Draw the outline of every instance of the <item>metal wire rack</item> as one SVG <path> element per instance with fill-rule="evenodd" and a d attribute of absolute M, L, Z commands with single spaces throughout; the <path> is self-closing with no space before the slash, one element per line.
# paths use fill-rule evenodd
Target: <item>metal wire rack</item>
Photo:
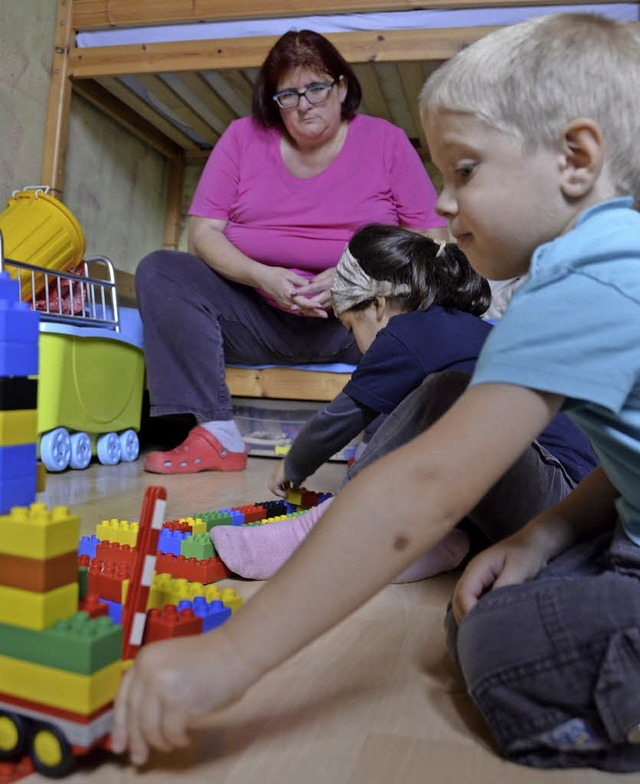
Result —
<path fill-rule="evenodd" d="M 22 290 L 23 282 L 30 281 L 32 293 L 28 301 L 32 309 L 39 312 L 42 320 L 68 324 L 107 328 L 120 333 L 120 322 L 115 277 L 115 269 L 110 259 L 104 256 L 92 256 L 82 261 L 83 273 L 57 271 L 34 265 L 5 258 L 2 234 L 0 231 L 0 271 L 12 271 Z"/>

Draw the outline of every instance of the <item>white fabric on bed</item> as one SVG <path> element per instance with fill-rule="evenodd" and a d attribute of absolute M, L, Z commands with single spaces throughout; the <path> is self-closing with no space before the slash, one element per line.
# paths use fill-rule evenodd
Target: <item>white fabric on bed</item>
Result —
<path fill-rule="evenodd" d="M 627 3 L 560 5 L 525 7 L 479 8 L 440 10 L 413 10 L 357 14 L 324 15 L 253 20 L 245 20 L 113 29 L 78 33 L 76 41 L 78 47 L 90 47 L 195 40 L 207 40 L 275 35 L 279 36 L 292 29 L 311 29 L 320 33 L 426 28 L 444 28 L 507 25 L 540 15 L 570 11 L 586 11 L 626 21 L 640 21 L 640 3 Z"/>

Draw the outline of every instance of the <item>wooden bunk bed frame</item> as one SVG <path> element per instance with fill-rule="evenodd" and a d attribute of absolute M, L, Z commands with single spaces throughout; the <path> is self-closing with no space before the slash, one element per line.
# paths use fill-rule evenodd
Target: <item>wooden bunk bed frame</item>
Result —
<path fill-rule="evenodd" d="M 296 0 L 199 0 L 58 0 L 51 82 L 45 132 L 41 182 L 62 198 L 68 121 L 72 89 L 162 154 L 169 163 L 169 181 L 163 247 L 177 248 L 183 221 L 181 204 L 186 163 L 204 160 L 225 126 L 250 104 L 251 78 L 278 36 L 269 36 L 79 48 L 75 42 L 78 31 L 231 20 L 254 20 L 280 17 L 424 9 L 425 3 L 408 0 Z M 363 86 L 364 110 L 403 126 L 425 160 L 429 154 L 417 112 L 417 96 L 427 74 L 460 49 L 496 28 L 486 26 L 439 29 L 381 30 L 327 34 L 354 68 Z M 338 393 L 349 375 L 280 368 L 266 370 L 229 368 L 229 386 L 234 396 L 316 400 L 330 400 Z M 135 77 L 185 124 L 195 128 L 206 144 L 197 143 L 129 89 L 119 77 Z M 475 8 L 506 6 L 546 6 L 559 4 L 562 0 L 530 0 L 506 3 L 494 0 L 472 0 Z M 462 9 L 470 6 L 469 0 L 429 0 L 429 9 Z M 219 73 L 237 100 L 237 104 L 216 91 L 210 72 Z M 180 95 L 174 84 L 181 84 L 191 96 L 191 102 Z M 201 112 L 202 105 L 211 105 L 214 118 Z M 173 74 L 176 81 L 167 83 L 164 74 Z"/>

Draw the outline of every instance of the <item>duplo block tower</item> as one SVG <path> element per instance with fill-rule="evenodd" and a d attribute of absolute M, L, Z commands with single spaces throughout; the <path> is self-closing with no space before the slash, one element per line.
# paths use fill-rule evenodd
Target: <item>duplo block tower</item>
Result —
<path fill-rule="evenodd" d="M 20 302 L 18 282 L 10 278 L 7 272 L 0 272 L 0 514 L 6 514 L 13 506 L 27 506 L 35 500 L 36 488 L 37 392 L 39 322 L 39 314 L 31 310 L 27 304 Z"/>
<path fill-rule="evenodd" d="M 77 549 L 80 520 L 64 506 L 49 510 L 42 504 L 35 503 L 37 480 L 37 392 L 39 315 L 19 300 L 19 284 L 0 271 L 0 761 L 18 761 L 27 753 L 37 769 L 49 776 L 63 775 L 71 766 L 75 754 L 92 747 L 110 732 L 112 703 L 121 675 L 122 630 L 106 618 L 91 618 L 85 613 L 78 613 L 78 582 Z"/>

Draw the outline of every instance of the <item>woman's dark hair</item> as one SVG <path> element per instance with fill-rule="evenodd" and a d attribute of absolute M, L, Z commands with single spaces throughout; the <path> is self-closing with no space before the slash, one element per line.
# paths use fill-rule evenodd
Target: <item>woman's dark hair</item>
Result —
<path fill-rule="evenodd" d="M 349 242 L 350 251 L 365 272 L 375 280 L 409 284 L 410 291 L 409 295 L 397 297 L 397 302 L 402 311 L 425 310 L 434 305 L 465 311 L 480 317 L 490 307 L 491 293 L 488 281 L 473 270 L 464 254 L 455 243 L 447 243 L 439 254 L 440 243 L 406 228 L 371 223 L 356 233 Z M 355 306 L 354 310 L 364 309 L 370 304 L 371 300 Z"/>
<path fill-rule="evenodd" d="M 298 68 L 307 68 L 319 74 L 326 73 L 337 81 L 341 76 L 346 80 L 347 92 L 342 108 L 342 118 L 349 120 L 354 116 L 361 100 L 362 92 L 360 84 L 353 70 L 331 42 L 321 34 L 308 30 L 288 32 L 281 36 L 271 49 L 261 67 L 254 85 L 252 111 L 254 119 L 265 127 L 284 129 L 280 111 L 273 97 L 277 89 L 278 82 L 285 72 Z"/>

